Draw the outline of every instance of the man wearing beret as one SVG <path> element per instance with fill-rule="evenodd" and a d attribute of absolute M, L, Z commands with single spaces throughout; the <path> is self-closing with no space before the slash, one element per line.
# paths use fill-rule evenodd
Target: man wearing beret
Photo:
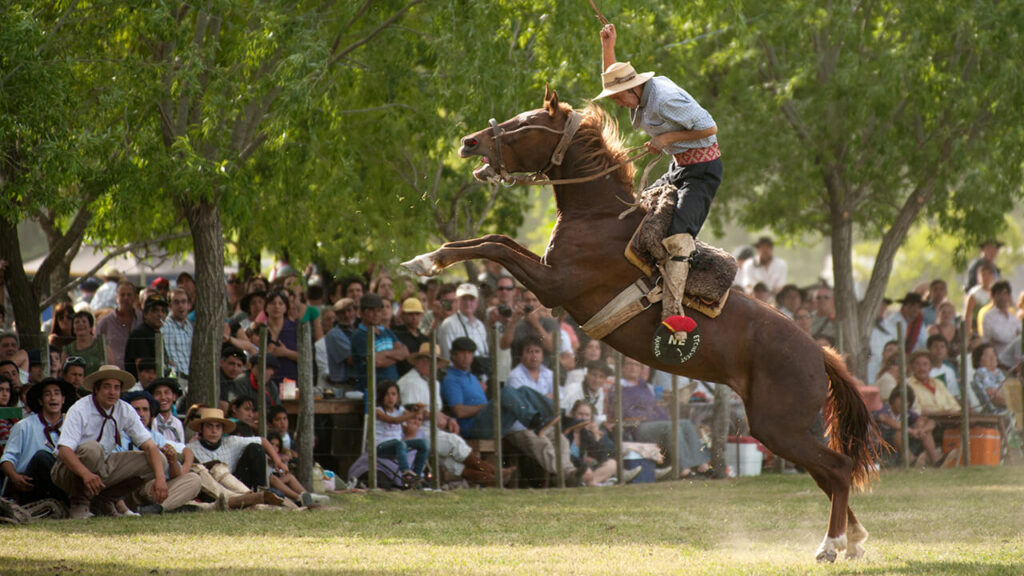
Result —
<path fill-rule="evenodd" d="M 143 358 L 156 358 L 156 334 L 160 332 L 168 313 L 168 305 L 166 300 L 158 295 L 153 295 L 146 298 L 143 309 L 142 324 L 131 332 L 125 346 L 124 362 L 125 368 L 134 378 L 138 378 L 138 361 Z"/>
<path fill-rule="evenodd" d="M 243 351 L 227 343 L 222 347 L 220 365 L 220 395 L 218 405 L 222 411 L 226 412 L 231 402 L 239 396 L 250 396 L 248 380 L 242 378 L 246 365 L 246 357 Z"/>
<path fill-rule="evenodd" d="M 173 410 L 175 404 L 182 394 L 178 380 L 171 378 L 158 378 L 150 384 L 147 390 L 156 400 L 158 407 L 153 416 L 150 428 L 151 432 L 158 432 L 169 441 L 184 443 L 185 439 L 184 429 L 181 420 L 174 415 Z"/>
<path fill-rule="evenodd" d="M 26 404 L 33 414 L 16 423 L 12 429 L 6 447 L 0 460 L 0 469 L 7 477 L 5 495 L 23 504 L 47 498 L 54 498 L 67 502 L 67 495 L 53 484 L 50 473 L 56 461 L 55 455 L 63 421 L 63 414 L 77 396 L 73 386 L 57 378 L 48 378 L 29 389 L 26 396 Z"/>
<path fill-rule="evenodd" d="M 58 444 L 58 460 L 50 473 L 55 485 L 69 494 L 72 519 L 89 517 L 91 505 L 103 515 L 117 515 L 114 502 L 143 483 L 153 479 L 151 498 L 160 504 L 167 496 L 167 484 L 164 477 L 165 459 L 152 440 L 150 432 L 144 427 L 135 410 L 120 398 L 122 389 L 130 388 L 135 382 L 130 374 L 111 365 L 107 365 L 86 377 L 82 386 L 92 393 L 77 401 L 68 411 Z M 127 436 L 142 452 L 114 453 L 114 448 L 122 443 L 122 436 Z"/>

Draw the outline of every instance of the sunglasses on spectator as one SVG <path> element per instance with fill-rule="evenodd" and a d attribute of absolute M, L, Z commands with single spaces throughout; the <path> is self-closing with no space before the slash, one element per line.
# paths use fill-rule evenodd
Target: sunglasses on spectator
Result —
<path fill-rule="evenodd" d="M 86 363 L 85 359 L 79 356 L 70 356 L 65 360 L 64 367 L 66 368 L 70 366 L 74 366 L 85 367 Z"/>
<path fill-rule="evenodd" d="M 818 300 L 828 300 L 832 299 L 832 296 L 830 295 L 817 295 L 816 298 Z"/>
<path fill-rule="evenodd" d="M 502 291 L 511 291 L 515 290 L 515 286 L 499 286 L 498 285 L 497 290 Z"/>

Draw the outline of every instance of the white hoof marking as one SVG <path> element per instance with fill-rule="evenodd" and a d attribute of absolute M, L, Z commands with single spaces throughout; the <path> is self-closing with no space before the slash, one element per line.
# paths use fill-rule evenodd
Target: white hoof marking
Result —
<path fill-rule="evenodd" d="M 412 260 L 401 263 L 403 267 L 420 276 L 434 276 L 441 272 L 442 268 L 436 264 L 433 258 L 433 251 L 432 253 L 420 255 Z"/>
<path fill-rule="evenodd" d="M 835 561 L 839 553 L 843 551 L 847 548 L 847 539 L 845 534 L 835 538 L 825 537 L 816 554 L 816 560 L 820 563 L 831 563 Z"/>

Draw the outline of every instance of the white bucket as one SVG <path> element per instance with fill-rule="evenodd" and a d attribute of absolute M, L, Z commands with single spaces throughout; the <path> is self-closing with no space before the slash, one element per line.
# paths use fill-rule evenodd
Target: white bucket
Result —
<path fill-rule="evenodd" d="M 758 444 L 754 442 L 746 443 L 737 443 L 729 442 L 726 446 L 725 454 L 726 460 L 726 464 L 729 469 L 729 476 L 735 477 L 738 471 L 740 476 L 756 476 L 761 474 L 764 454 L 758 449 Z"/>

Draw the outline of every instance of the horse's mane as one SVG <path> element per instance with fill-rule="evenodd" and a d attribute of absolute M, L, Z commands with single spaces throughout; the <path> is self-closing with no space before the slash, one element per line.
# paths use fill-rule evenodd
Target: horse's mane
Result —
<path fill-rule="evenodd" d="M 617 121 L 594 103 L 589 103 L 582 112 L 583 120 L 573 140 L 582 144 L 584 152 L 579 161 L 581 169 L 587 173 L 596 173 L 623 162 L 627 159 L 628 155 L 620 139 Z M 634 172 L 633 163 L 627 163 L 613 173 L 624 187 L 632 193 Z M 563 104 L 564 107 L 568 110 L 568 106 Z"/>

